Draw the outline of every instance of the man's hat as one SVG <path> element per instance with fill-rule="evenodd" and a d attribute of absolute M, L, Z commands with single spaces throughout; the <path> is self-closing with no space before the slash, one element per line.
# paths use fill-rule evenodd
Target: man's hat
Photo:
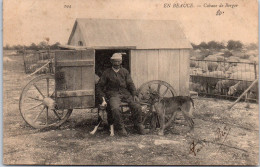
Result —
<path fill-rule="evenodd" d="M 122 54 L 120 53 L 114 53 L 111 58 L 111 60 L 122 60 Z"/>

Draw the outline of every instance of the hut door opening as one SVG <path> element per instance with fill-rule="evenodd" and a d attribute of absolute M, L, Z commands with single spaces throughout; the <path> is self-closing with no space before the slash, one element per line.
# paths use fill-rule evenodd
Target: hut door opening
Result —
<path fill-rule="evenodd" d="M 122 63 L 122 67 L 126 68 L 130 73 L 130 51 L 128 50 L 118 50 L 112 49 L 114 50 L 96 50 L 95 57 L 95 73 L 100 77 L 104 71 L 108 68 L 112 68 L 110 67 L 112 66 L 110 60 L 111 56 L 115 53 L 124 53 L 122 59 L 123 57 Z"/>

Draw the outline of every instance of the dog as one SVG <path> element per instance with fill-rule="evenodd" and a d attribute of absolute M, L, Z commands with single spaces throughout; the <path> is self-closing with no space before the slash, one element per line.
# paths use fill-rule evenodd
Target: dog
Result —
<path fill-rule="evenodd" d="M 194 127 L 194 122 L 192 118 L 192 114 L 194 107 L 194 103 L 192 98 L 188 96 L 176 96 L 174 97 L 166 97 L 161 99 L 158 97 L 155 99 L 153 99 L 153 110 L 156 114 L 154 115 L 158 115 L 159 119 L 160 131 L 159 129 L 158 135 L 164 135 L 164 130 L 168 127 L 169 127 L 172 121 L 174 121 L 176 116 L 177 112 L 181 112 L 188 123 L 190 127 L 190 129 L 191 131 Z M 168 119 L 168 122 L 166 123 L 165 124 L 165 119 Z"/>
<path fill-rule="evenodd" d="M 103 123 L 108 124 L 107 117 L 107 115 L 106 106 L 104 106 L 100 105 L 98 109 L 98 119 L 97 123 L 98 122 L 96 126 L 94 128 L 90 133 L 92 135 L 94 135 L 98 129 L 98 128 L 101 124 L 101 123 L 105 122 Z M 114 136 L 114 125 L 112 124 L 113 125 L 109 125 L 110 129 L 110 135 L 111 137 Z"/>

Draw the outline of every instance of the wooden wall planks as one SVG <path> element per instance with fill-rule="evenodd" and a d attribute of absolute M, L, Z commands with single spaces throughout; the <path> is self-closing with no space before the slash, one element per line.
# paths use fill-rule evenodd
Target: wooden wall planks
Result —
<path fill-rule="evenodd" d="M 152 50 L 131 50 L 131 75 L 136 86 L 138 88 L 144 83 L 153 80 L 161 80 L 165 81 L 171 85 L 175 90 L 178 95 L 189 95 L 189 50 L 174 49 L 154 49 Z"/>

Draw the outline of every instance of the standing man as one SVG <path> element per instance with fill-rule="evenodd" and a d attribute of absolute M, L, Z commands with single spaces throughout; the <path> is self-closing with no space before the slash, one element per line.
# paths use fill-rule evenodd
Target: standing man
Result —
<path fill-rule="evenodd" d="M 140 135 L 146 134 L 147 132 L 142 124 L 141 110 L 141 106 L 138 102 L 139 100 L 136 93 L 136 88 L 129 73 L 127 69 L 121 67 L 122 61 L 122 53 L 114 53 L 110 60 L 112 64 L 112 68 L 106 69 L 103 73 L 101 77 L 97 86 L 97 94 L 102 101 L 101 106 L 106 106 L 108 102 L 110 110 L 108 113 L 108 120 L 109 124 L 113 124 L 118 131 L 119 135 L 127 136 L 127 132 L 124 126 L 120 111 L 121 111 L 120 107 L 121 101 L 127 102 L 130 108 L 134 121 L 134 127 Z"/>

